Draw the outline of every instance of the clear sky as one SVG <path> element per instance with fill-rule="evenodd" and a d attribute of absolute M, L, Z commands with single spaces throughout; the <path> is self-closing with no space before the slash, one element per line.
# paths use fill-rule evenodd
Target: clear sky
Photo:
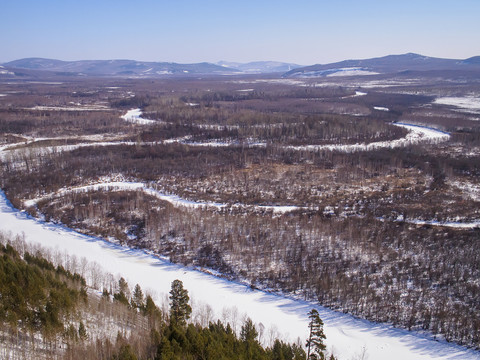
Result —
<path fill-rule="evenodd" d="M 272 60 L 298 63 L 303 65 L 414 52 L 429 56 L 462 59 L 480 54 L 480 0 L 298 0 L 294 1 L 248 0 L 236 1 L 220 0 L 0 0 L 0 63 L 26 57 L 42 57 L 66 60 L 105 59 L 127 59 L 189 63 L 206 61 L 215 62 L 222 60 L 244 62 L 260 60 Z"/>

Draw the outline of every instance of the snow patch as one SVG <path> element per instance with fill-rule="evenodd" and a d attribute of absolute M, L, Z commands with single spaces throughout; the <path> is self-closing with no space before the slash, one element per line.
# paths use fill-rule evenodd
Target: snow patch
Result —
<path fill-rule="evenodd" d="M 121 118 L 128 122 L 133 123 L 135 123 L 145 125 L 151 125 L 157 123 L 157 121 L 143 118 L 141 117 L 142 113 L 141 109 L 137 108 L 138 109 L 132 109 L 128 111 L 125 115 L 121 116 Z"/>
<path fill-rule="evenodd" d="M 436 104 L 454 106 L 467 112 L 480 113 L 480 97 L 475 97 L 440 97 L 435 99 L 434 102 Z"/>
<path fill-rule="evenodd" d="M 380 73 L 367 70 L 360 68 L 342 68 L 338 69 L 335 70 L 338 70 L 334 72 L 326 75 L 328 77 L 333 77 L 352 76 L 363 76 L 376 75 L 380 74 Z"/>
<path fill-rule="evenodd" d="M 449 221 L 443 222 L 432 220 L 428 220 L 414 219 L 412 220 L 407 220 L 406 222 L 417 225 L 422 225 L 439 226 L 460 229 L 469 229 L 480 228 L 480 220 L 473 221 L 471 222 L 459 222 Z"/>
<path fill-rule="evenodd" d="M 76 103 L 77 106 L 36 106 L 32 108 L 25 108 L 28 110 L 52 111 L 102 111 L 109 110 L 111 109 L 107 106 L 103 105 L 95 105 L 79 106 L 78 105 L 82 105 L 78 103 L 77 105 Z"/>
<path fill-rule="evenodd" d="M 451 184 L 450 185 L 455 187 L 461 191 L 462 191 L 463 195 L 466 197 L 475 201 L 479 201 L 480 203 L 480 184 L 474 184 L 470 182 L 466 182 L 454 181 L 449 183 Z"/>
<path fill-rule="evenodd" d="M 7 70 L 0 70 L 0 75 L 15 75 L 15 73 Z"/>

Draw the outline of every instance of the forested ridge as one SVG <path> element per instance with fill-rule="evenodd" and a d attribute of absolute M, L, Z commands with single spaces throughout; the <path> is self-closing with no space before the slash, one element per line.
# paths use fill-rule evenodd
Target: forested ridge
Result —
<path fill-rule="evenodd" d="M 138 284 L 132 290 L 124 279 L 120 278 L 112 292 L 105 288 L 102 295 L 94 294 L 87 288 L 85 279 L 78 274 L 72 274 L 61 265 L 55 266 L 39 254 L 34 256 L 25 251 L 22 256 L 10 243 L 11 239 L 3 235 L 0 247 L 0 341 L 2 345 L 0 356 L 6 359 L 160 359 L 276 359 L 295 360 L 307 359 L 301 344 L 289 344 L 277 339 L 267 348 L 260 344 L 258 331 L 251 319 L 247 318 L 237 335 L 229 323 L 225 324 L 219 320 L 204 326 L 189 320 L 192 309 L 189 305 L 188 291 L 179 280 L 173 281 L 170 293 L 170 312 L 164 312 L 154 303 L 150 295 L 145 295 Z M 118 333 L 112 333 L 112 320 Z M 11 242 L 14 246 L 23 243 L 19 240 Z"/>

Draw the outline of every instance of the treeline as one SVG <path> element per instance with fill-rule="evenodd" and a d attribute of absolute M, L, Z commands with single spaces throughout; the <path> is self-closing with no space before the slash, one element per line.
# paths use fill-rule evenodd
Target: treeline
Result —
<path fill-rule="evenodd" d="M 132 126 L 119 117 L 123 114 L 119 112 L 105 111 L 72 111 L 11 109 L 3 110 L 0 109 L 0 133 L 10 133 L 21 134 L 40 137 L 71 136 L 72 134 L 81 135 L 123 132 L 127 132 Z"/>

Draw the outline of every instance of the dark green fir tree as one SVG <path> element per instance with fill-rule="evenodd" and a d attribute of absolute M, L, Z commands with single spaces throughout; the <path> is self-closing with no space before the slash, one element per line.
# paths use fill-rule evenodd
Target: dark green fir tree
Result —
<path fill-rule="evenodd" d="M 324 342 L 326 338 L 323 328 L 323 322 L 320 317 L 316 309 L 312 309 L 308 314 L 310 320 L 309 325 L 310 335 L 309 333 L 309 338 L 306 343 L 307 351 L 307 360 L 319 360 L 317 359 L 325 360 L 325 352 L 326 346 Z"/>

